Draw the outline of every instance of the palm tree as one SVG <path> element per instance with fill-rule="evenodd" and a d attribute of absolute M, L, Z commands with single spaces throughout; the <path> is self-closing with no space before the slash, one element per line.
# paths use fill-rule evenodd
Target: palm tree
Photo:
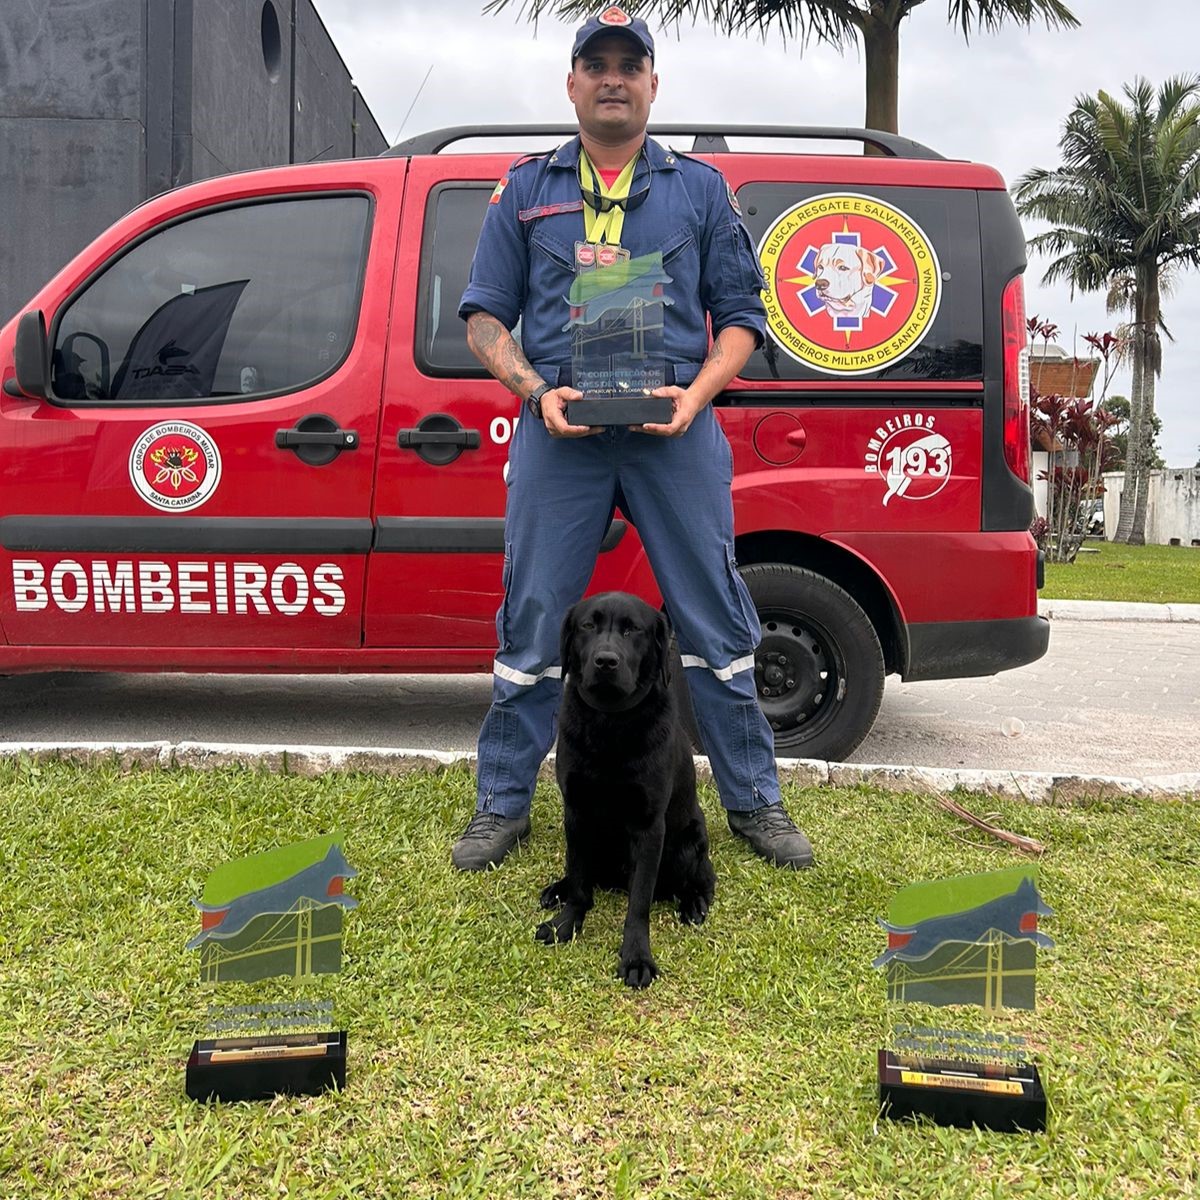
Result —
<path fill-rule="evenodd" d="M 1016 183 L 1015 194 L 1019 213 L 1049 223 L 1051 228 L 1030 240 L 1030 247 L 1053 256 L 1043 281 L 1067 280 L 1073 289 L 1119 293 L 1131 283 L 1133 381 L 1125 495 L 1116 540 L 1144 544 L 1156 378 L 1161 374 L 1162 277 L 1200 261 L 1200 76 L 1180 76 L 1167 80 L 1157 91 L 1143 78 L 1123 88 L 1128 104 L 1104 92 L 1077 98 L 1059 142 L 1064 164 L 1053 170 L 1033 168 Z"/>
<path fill-rule="evenodd" d="M 841 48 L 861 38 L 866 60 L 866 128 L 898 133 L 899 30 L 902 21 L 925 0 L 726 0 L 629 0 L 621 5 L 629 14 L 653 18 L 659 25 L 677 25 L 685 17 L 712 24 L 726 34 L 756 32 L 765 38 L 772 27 L 803 45 L 812 39 Z M 1062 0 L 948 0 L 948 18 L 968 41 L 972 31 L 995 32 L 1009 19 L 1029 27 L 1039 17 L 1050 27 L 1076 28 L 1080 23 Z M 598 0 L 487 0 L 483 12 L 497 12 L 516 2 L 520 15 L 535 22 L 547 12 L 569 20 L 591 15 L 598 9 Z"/>

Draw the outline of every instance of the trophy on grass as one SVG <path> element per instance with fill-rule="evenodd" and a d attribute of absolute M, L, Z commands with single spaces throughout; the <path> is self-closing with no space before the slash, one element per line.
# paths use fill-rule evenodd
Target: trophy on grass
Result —
<path fill-rule="evenodd" d="M 186 946 L 199 952 L 201 981 L 238 993 L 247 1003 L 209 1007 L 209 1033 L 235 1034 L 196 1040 L 186 1066 L 186 1093 L 193 1099 L 247 1100 L 268 1098 L 278 1094 L 314 1094 L 346 1083 L 347 1032 L 329 1030 L 334 1018 L 332 999 L 315 997 L 317 976 L 332 976 L 340 970 L 343 911 L 359 903 L 343 892 L 344 880 L 357 874 L 345 858 L 340 837 L 331 834 L 224 863 L 210 874 L 201 899 L 193 901 L 201 916 L 200 930 Z M 268 986 L 265 980 L 288 980 Z"/>
<path fill-rule="evenodd" d="M 663 292 L 672 279 L 664 270 L 661 252 L 631 258 L 620 247 L 576 243 L 576 274 L 569 293 L 570 319 L 562 329 L 571 335 L 573 385 L 584 397 L 568 404 L 567 417 L 570 424 L 600 426 L 671 422 L 673 405 L 669 397 L 653 397 L 652 392 L 667 382 L 664 342 L 665 307 L 674 303 Z"/>
<path fill-rule="evenodd" d="M 912 885 L 894 896 L 884 925 L 889 945 L 872 965 L 885 971 L 890 1005 L 971 1006 L 982 1009 L 988 1020 L 986 1029 L 971 1030 L 932 1024 L 895 1024 L 891 1031 L 892 1046 L 878 1051 L 879 1095 L 883 1114 L 891 1118 L 924 1115 L 943 1125 L 983 1127 L 999 1131 L 1044 1130 L 1048 1108 L 1041 1077 L 1024 1037 L 1005 1028 L 1000 1015 L 1007 1009 L 1034 1011 L 1036 1003 L 1036 963 L 1038 947 L 1051 948 L 1055 943 L 1038 929 L 1038 918 L 1053 915 L 1039 895 L 1034 871 L 1023 867 Z"/>

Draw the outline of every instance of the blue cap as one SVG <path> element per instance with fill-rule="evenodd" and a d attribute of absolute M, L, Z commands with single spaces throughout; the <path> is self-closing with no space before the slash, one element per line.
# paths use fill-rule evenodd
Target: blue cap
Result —
<path fill-rule="evenodd" d="M 609 34 L 625 34 L 634 40 L 642 51 L 653 61 L 655 52 L 653 39 L 645 21 L 630 16 L 618 6 L 612 5 L 585 22 L 576 33 L 571 55 L 572 65 L 584 49 L 586 44 L 598 36 Z"/>

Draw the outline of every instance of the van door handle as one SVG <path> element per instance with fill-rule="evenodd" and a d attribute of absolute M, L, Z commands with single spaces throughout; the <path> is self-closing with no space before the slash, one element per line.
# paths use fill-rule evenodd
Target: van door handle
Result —
<path fill-rule="evenodd" d="M 478 430 L 444 431 L 436 431 L 426 432 L 416 428 L 400 430 L 398 434 L 398 445 L 402 448 L 409 448 L 421 445 L 452 446 L 467 449 L 478 449 L 481 443 L 481 436 Z"/>
<path fill-rule="evenodd" d="M 398 430 L 397 443 L 401 449 L 414 449 L 420 458 L 431 465 L 444 466 L 453 462 L 466 450 L 475 450 L 481 447 L 481 435 L 479 430 L 464 428 L 458 420 L 449 414 L 436 413 L 425 416 L 414 428 Z"/>
<path fill-rule="evenodd" d="M 358 444 L 357 431 L 340 429 L 326 432 L 322 431 L 315 432 L 290 429 L 276 431 L 276 447 L 286 449 L 291 449 L 303 446 L 331 446 L 343 449 L 354 449 Z"/>
<path fill-rule="evenodd" d="M 343 450 L 355 450 L 361 444 L 357 430 L 340 428 L 334 419 L 326 414 L 314 413 L 301 418 L 293 428 L 275 430 L 275 444 L 277 448 L 293 451 L 302 462 L 314 466 L 324 466 L 334 461 Z"/>

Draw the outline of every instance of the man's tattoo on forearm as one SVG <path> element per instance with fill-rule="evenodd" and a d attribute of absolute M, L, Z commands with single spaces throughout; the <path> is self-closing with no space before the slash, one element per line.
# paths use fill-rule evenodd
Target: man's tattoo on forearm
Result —
<path fill-rule="evenodd" d="M 509 332 L 500 321 L 488 314 L 476 313 L 469 319 L 467 329 L 469 346 L 483 364 L 496 378 L 518 396 L 532 389 L 538 378 L 532 367 Z"/>

